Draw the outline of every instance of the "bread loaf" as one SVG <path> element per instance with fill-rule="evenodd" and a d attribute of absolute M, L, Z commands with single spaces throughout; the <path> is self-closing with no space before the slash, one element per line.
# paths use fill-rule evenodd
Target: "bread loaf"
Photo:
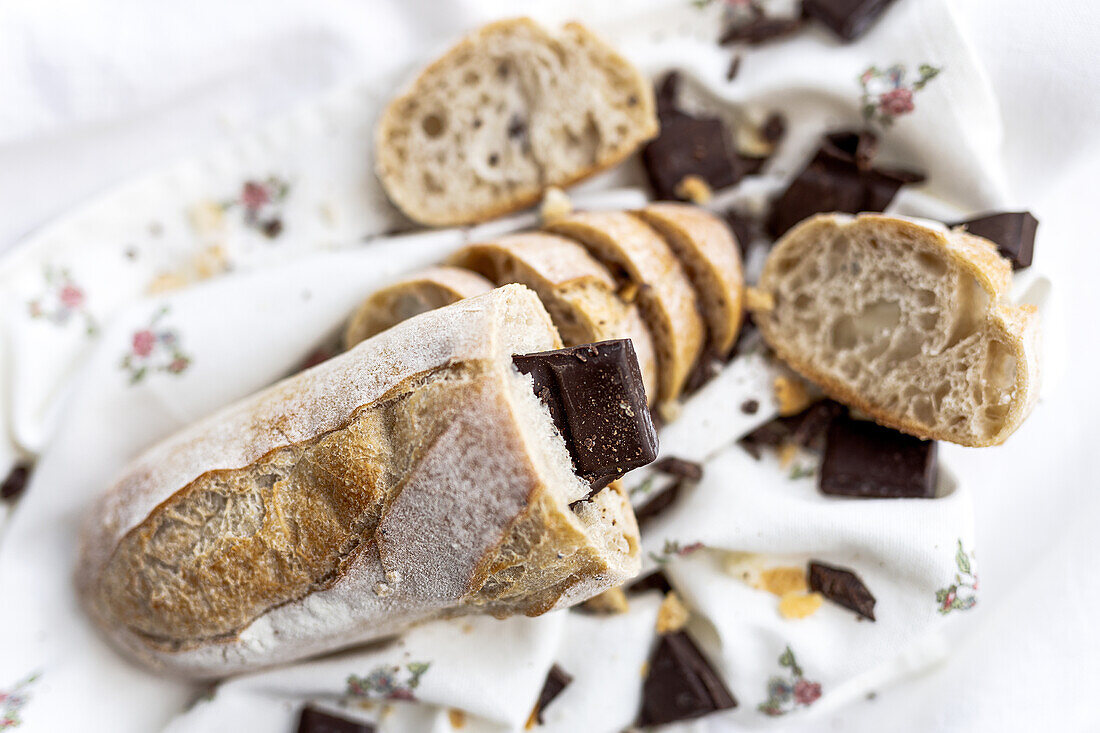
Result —
<path fill-rule="evenodd" d="M 377 175 L 393 203 L 412 219 L 425 224 L 440 226 L 479 222 L 535 204 L 550 186 L 565 187 L 622 161 L 658 131 L 651 85 L 630 63 L 582 25 L 570 22 L 555 36 L 527 17 L 493 22 L 474 33 L 426 68 L 409 89 L 386 107 L 377 126 L 375 147 Z"/>
<path fill-rule="evenodd" d="M 539 296 L 549 312 L 566 345 L 576 345 L 617 338 L 631 338 L 641 368 L 647 395 L 652 403 L 657 394 L 658 366 L 651 336 L 635 305 L 623 303 L 615 294 L 616 284 L 607 270 L 574 241 L 550 234 L 531 232 L 503 236 L 493 241 L 467 245 L 449 259 L 450 264 L 475 271 L 497 284 L 520 283 L 532 288 Z"/>
<path fill-rule="evenodd" d="M 886 216 L 825 214 L 809 218 L 786 234 L 769 253 L 758 287 L 774 299 L 774 309 L 753 314 L 765 339 L 782 359 L 834 398 L 866 412 L 878 422 L 922 438 L 945 440 L 969 446 L 999 445 L 1022 423 L 1036 400 L 1039 379 L 1036 352 L 1038 322 L 1033 307 L 1011 305 L 1007 298 L 1012 268 L 989 241 L 965 233 Z"/>
<path fill-rule="evenodd" d="M 629 504 L 616 483 L 587 498 L 590 488 L 574 474 L 568 449 L 530 381 L 512 366 L 511 355 L 558 348 L 558 335 L 534 292 L 513 285 L 414 317 L 332 359 L 227 408 L 167 439 L 136 459 L 86 519 L 77 580 L 82 602 L 109 639 L 134 659 L 158 670 L 195 678 L 215 677 L 306 657 L 392 634 L 423 620 L 470 613 L 535 614 L 580 601 L 624 581 L 639 570 L 638 531 Z"/>

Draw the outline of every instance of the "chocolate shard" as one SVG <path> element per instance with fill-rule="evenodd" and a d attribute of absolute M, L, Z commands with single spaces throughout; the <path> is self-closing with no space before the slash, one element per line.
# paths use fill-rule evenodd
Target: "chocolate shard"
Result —
<path fill-rule="evenodd" d="M 682 489 L 683 480 L 675 482 L 652 496 L 647 502 L 640 507 L 635 509 L 635 518 L 640 527 L 645 525 L 651 520 L 665 511 L 677 500 Z"/>
<path fill-rule="evenodd" d="M 30 465 L 26 463 L 17 463 L 10 471 L 7 476 L 0 485 L 0 500 L 15 500 L 22 494 L 25 489 L 29 479 L 30 473 Z"/>
<path fill-rule="evenodd" d="M 719 190 L 737 183 L 744 175 L 739 162 L 729 147 L 729 135 L 723 122 L 717 117 L 695 117 L 682 112 L 662 116 L 660 133 L 657 138 L 647 144 L 643 151 L 643 163 L 651 186 L 658 199 L 677 200 L 676 189 L 686 177 L 694 175 L 705 181 L 712 190 Z"/>
<path fill-rule="evenodd" d="M 535 392 L 548 406 L 555 423 L 565 439 L 578 474 L 590 483 L 595 492 L 628 471 L 655 461 L 658 451 L 658 440 L 648 407 L 640 370 L 632 344 L 628 339 L 620 339 L 512 357 L 519 372 L 532 375 Z"/>
<path fill-rule="evenodd" d="M 298 733 L 375 733 L 376 729 L 373 725 L 346 719 L 307 705 L 301 712 L 297 729 Z"/>
<path fill-rule="evenodd" d="M 853 611 L 863 617 L 875 622 L 874 609 L 876 600 L 861 580 L 852 571 L 827 565 L 816 561 L 810 561 L 808 571 L 810 589 L 820 593 L 827 599 Z"/>
<path fill-rule="evenodd" d="M 640 578 L 626 588 L 627 592 L 634 593 L 644 592 L 650 590 L 659 590 L 663 596 L 673 589 L 667 578 L 662 571 L 657 570 Z"/>
<path fill-rule="evenodd" d="M 802 6 L 804 15 L 822 22 L 844 41 L 849 42 L 864 34 L 893 0 L 803 0 Z"/>
<path fill-rule="evenodd" d="M 839 416 L 830 423 L 827 435 L 825 453 L 820 472 L 820 492 L 830 495 L 864 498 L 934 498 L 937 476 L 936 445 L 935 441 L 925 441 L 870 422 Z"/>
<path fill-rule="evenodd" d="M 909 170 L 876 168 L 871 166 L 875 144 L 875 138 L 867 133 L 844 132 L 827 135 L 823 144 L 813 158 L 772 205 L 766 228 L 774 238 L 778 238 L 796 224 L 815 214 L 834 211 L 853 214 L 863 212 L 881 212 L 889 205 L 902 185 L 924 181 L 923 174 Z"/>
<path fill-rule="evenodd" d="M 989 214 L 948 225 L 952 227 L 962 226 L 971 234 L 990 240 L 996 245 L 1001 255 L 1010 260 L 1014 270 L 1024 269 L 1032 265 L 1035 238 L 1038 224 L 1038 220 L 1028 211 L 1021 212 L 1005 212 Z"/>
<path fill-rule="evenodd" d="M 542 715 L 547 706 L 573 681 L 573 677 L 555 663 L 549 670 L 542 689 L 537 700 L 533 714 L 539 724 L 544 723 Z"/>
<path fill-rule="evenodd" d="M 650 659 L 648 673 L 643 685 L 642 704 L 638 719 L 638 725 L 658 725 L 697 718 L 711 713 L 736 707 L 738 702 L 686 632 L 678 631 L 661 637 Z"/>
<path fill-rule="evenodd" d="M 726 45 L 743 42 L 753 46 L 783 38 L 798 32 L 803 27 L 803 20 L 799 17 L 786 18 L 758 15 L 750 19 L 730 24 L 719 38 L 719 45 Z"/>
<path fill-rule="evenodd" d="M 656 471 L 692 481 L 700 481 L 703 475 L 703 467 L 700 463 L 688 460 L 670 456 L 655 462 L 652 467 Z"/>

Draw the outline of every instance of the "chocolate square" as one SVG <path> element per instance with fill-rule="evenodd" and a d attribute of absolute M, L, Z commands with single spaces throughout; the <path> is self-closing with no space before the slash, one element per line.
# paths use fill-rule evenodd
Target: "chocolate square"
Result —
<path fill-rule="evenodd" d="M 694 175 L 704 180 L 712 190 L 719 190 L 739 182 L 744 175 L 729 146 L 729 135 L 723 122 L 717 117 L 694 117 L 681 111 L 661 116 L 659 136 L 644 147 L 642 156 L 648 179 L 658 199 L 677 200 L 676 189 L 687 176 Z"/>
<path fill-rule="evenodd" d="M 817 19 L 828 27 L 843 40 L 849 42 L 857 38 L 867 31 L 873 23 L 893 0 L 803 0 L 803 15 Z"/>
<path fill-rule="evenodd" d="M 570 451 L 577 473 L 598 490 L 630 470 L 652 462 L 657 457 L 658 443 L 647 402 L 639 366 L 632 344 L 627 338 L 531 354 L 513 356 L 513 362 L 519 371 L 532 376 L 535 392 L 546 404 Z"/>
<path fill-rule="evenodd" d="M 861 580 L 852 571 L 827 565 L 816 561 L 810 561 L 808 569 L 809 585 L 811 590 L 818 592 L 831 601 L 845 607 L 870 620 L 875 622 L 874 609 L 876 600 Z"/>
<path fill-rule="evenodd" d="M 1006 212 L 989 214 L 950 225 L 951 227 L 964 226 L 969 233 L 992 241 L 997 247 L 1001 255 L 1010 260 L 1014 270 L 1024 269 L 1032 265 L 1035 238 L 1038 224 L 1037 219 L 1029 212 Z"/>
<path fill-rule="evenodd" d="M 820 474 L 820 491 L 828 495 L 864 498 L 934 498 L 937 475 L 936 446 L 935 441 L 925 441 L 870 422 L 838 416 L 829 426 Z"/>
<path fill-rule="evenodd" d="M 737 702 L 722 680 L 686 632 L 680 631 L 663 635 L 650 659 L 648 673 L 643 684 L 642 705 L 638 718 L 638 725 L 658 725 L 697 718 L 715 712 L 736 707 Z"/>
<path fill-rule="evenodd" d="M 376 729 L 373 725 L 345 719 L 309 706 L 302 708 L 299 720 L 298 733 L 375 733 Z"/>

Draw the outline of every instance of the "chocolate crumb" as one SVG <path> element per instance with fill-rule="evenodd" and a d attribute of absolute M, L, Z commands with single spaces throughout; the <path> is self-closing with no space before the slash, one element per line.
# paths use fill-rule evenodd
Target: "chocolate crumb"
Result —
<path fill-rule="evenodd" d="M 269 239 L 273 239 L 279 236 L 283 229 L 283 224 L 281 220 L 277 218 L 263 222 L 261 229 L 262 233 Z"/>
<path fill-rule="evenodd" d="M 727 69 L 726 76 L 726 81 L 732 81 L 735 79 L 739 72 L 742 59 L 741 55 L 738 54 L 733 56 Z"/>
<path fill-rule="evenodd" d="M 772 112 L 766 119 L 761 129 L 762 138 L 771 143 L 777 143 L 785 136 L 787 123 L 784 114 L 777 112 Z"/>
<path fill-rule="evenodd" d="M 20 497 L 25 490 L 30 476 L 30 464 L 24 462 L 20 462 L 15 465 L 4 480 L 0 485 L 0 500 L 14 500 Z"/>
<path fill-rule="evenodd" d="M 664 512 L 676 502 L 683 487 L 683 480 L 678 480 L 666 488 L 656 493 L 642 506 L 635 510 L 635 518 L 640 527 Z"/>
<path fill-rule="evenodd" d="M 759 401 L 754 399 L 750 399 L 743 402 L 740 407 L 741 411 L 745 414 L 749 415 L 753 415 L 757 413 L 759 409 Z"/>
<path fill-rule="evenodd" d="M 760 15 L 749 20 L 730 24 L 719 39 L 719 44 L 723 46 L 741 42 L 751 45 L 758 45 L 786 37 L 797 33 L 803 27 L 803 21 L 800 17 L 788 18 L 779 18 Z"/>
<path fill-rule="evenodd" d="M 627 587 L 626 590 L 631 593 L 639 593 L 651 590 L 657 590 L 666 595 L 672 588 L 667 578 L 662 571 L 657 570 L 642 577 Z"/>
<path fill-rule="evenodd" d="M 662 459 L 656 462 L 652 465 L 653 469 L 662 473 L 697 482 L 703 477 L 703 467 L 700 463 L 670 456 Z"/>
<path fill-rule="evenodd" d="M 491 153 L 488 158 L 488 165 L 495 167 L 499 162 L 499 155 L 496 153 Z"/>

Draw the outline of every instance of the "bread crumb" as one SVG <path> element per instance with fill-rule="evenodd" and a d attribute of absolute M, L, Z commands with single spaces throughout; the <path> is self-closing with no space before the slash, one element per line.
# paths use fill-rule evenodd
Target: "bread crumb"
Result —
<path fill-rule="evenodd" d="M 773 390 L 778 406 L 778 414 L 784 417 L 798 414 L 807 408 L 813 402 L 803 382 L 797 378 L 785 376 L 778 376 L 773 383 Z"/>
<path fill-rule="evenodd" d="M 823 596 L 819 593 L 815 592 L 807 594 L 799 591 L 791 591 L 781 597 L 779 604 L 779 614 L 787 619 L 803 619 L 815 613 L 822 606 Z"/>
<path fill-rule="evenodd" d="M 776 143 L 767 139 L 763 133 L 763 128 L 746 120 L 743 124 L 737 125 L 735 146 L 738 153 L 743 156 L 753 158 L 769 158 L 775 151 Z"/>
<path fill-rule="evenodd" d="M 745 289 L 744 296 L 744 301 L 746 309 L 753 312 L 761 312 L 765 313 L 770 312 L 775 309 L 775 299 L 773 294 L 769 292 L 753 286 L 750 286 Z"/>
<path fill-rule="evenodd" d="M 169 273 L 165 272 L 159 274 L 153 278 L 147 286 L 145 292 L 149 295 L 166 293 L 186 287 L 188 280 L 178 273 Z"/>
<path fill-rule="evenodd" d="M 567 194 L 560 188 L 552 186 L 545 191 L 540 207 L 540 216 L 543 222 L 550 222 L 562 218 L 571 214 L 573 210 L 573 206 L 571 201 Z"/>
<path fill-rule="evenodd" d="M 618 293 L 619 298 L 625 303 L 630 304 L 635 301 L 639 291 L 639 285 L 635 282 L 632 281 L 627 283 L 621 287 Z"/>
<path fill-rule="evenodd" d="M 780 467 L 784 469 L 791 465 L 798 454 L 798 447 L 793 443 L 785 443 L 778 449 L 778 455 Z"/>
<path fill-rule="evenodd" d="M 193 229 L 201 236 L 206 236 L 221 232 L 224 228 L 224 208 L 219 204 L 210 200 L 205 200 L 197 203 L 188 209 L 188 219 Z"/>
<path fill-rule="evenodd" d="M 684 177 L 674 188 L 674 194 L 679 198 L 690 201 L 696 204 L 704 204 L 710 201 L 713 195 L 710 187 L 704 179 L 699 176 L 693 174 Z"/>
<path fill-rule="evenodd" d="M 583 605 L 584 609 L 593 613 L 613 615 L 629 612 L 629 603 L 625 593 L 620 587 L 615 587 L 587 600 Z"/>
<path fill-rule="evenodd" d="M 681 403 L 675 401 L 661 402 L 656 408 L 660 417 L 666 424 L 673 422 L 680 416 L 682 409 Z"/>
<path fill-rule="evenodd" d="M 665 596 L 658 610 L 656 629 L 659 634 L 664 634 L 678 631 L 684 627 L 688 620 L 690 612 L 680 599 L 676 591 L 670 591 Z"/>
<path fill-rule="evenodd" d="M 464 727 L 466 723 L 466 713 L 461 710 L 451 708 L 448 711 L 448 719 L 451 726 L 456 729 L 460 729 Z"/>
<path fill-rule="evenodd" d="M 781 597 L 792 592 L 805 592 L 809 589 L 804 567 L 784 566 L 764 570 L 760 576 L 760 582 L 762 589 Z"/>

